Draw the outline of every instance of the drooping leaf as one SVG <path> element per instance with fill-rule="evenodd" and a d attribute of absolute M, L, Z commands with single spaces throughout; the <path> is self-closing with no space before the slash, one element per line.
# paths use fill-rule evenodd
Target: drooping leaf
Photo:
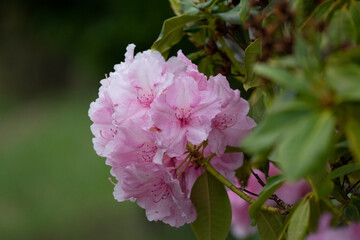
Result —
<path fill-rule="evenodd" d="M 169 0 L 171 7 L 176 15 L 181 15 L 182 13 L 181 5 L 180 4 L 180 0 Z"/>
<path fill-rule="evenodd" d="M 330 149 L 332 142 L 334 131 L 335 121 L 331 112 L 327 111 L 323 111 L 322 113 L 315 113 L 309 114 L 298 122 L 279 145 L 277 149 L 277 157 L 282 168 L 287 177 L 287 180 L 294 181 L 306 176 L 317 169 L 325 166 L 327 157 L 330 153 Z"/>
<path fill-rule="evenodd" d="M 360 170 L 360 164 L 353 164 L 355 163 L 351 164 L 344 165 L 336 169 L 330 173 L 330 178 L 332 179 L 340 177 L 346 175 L 355 171 L 356 171 Z"/>
<path fill-rule="evenodd" d="M 282 231 L 284 222 L 284 216 L 277 214 L 261 210 L 260 210 L 256 218 L 256 223 L 258 228 L 259 234 L 262 240 L 278 240 Z"/>
<path fill-rule="evenodd" d="M 210 173 L 206 172 L 196 180 L 191 192 L 191 199 L 197 211 L 197 220 L 191 224 L 193 230 L 198 240 L 217 240 L 226 239 L 230 228 L 231 220 L 231 208 L 227 193 L 223 185 L 214 177 Z"/>
<path fill-rule="evenodd" d="M 249 213 L 250 217 L 255 218 L 256 218 L 260 208 L 279 187 L 284 183 L 285 179 L 283 175 L 274 175 L 276 176 L 269 177 L 266 184 L 260 193 L 257 200 L 252 204 L 251 205 L 249 209 Z"/>
<path fill-rule="evenodd" d="M 309 222 L 310 214 L 310 204 L 308 199 L 305 199 L 297 208 L 290 220 L 289 226 L 288 229 L 288 238 L 292 240 L 300 240 L 304 239 L 305 234 L 306 235 Z"/>
<path fill-rule="evenodd" d="M 185 33 L 184 33 L 183 29 L 186 24 L 193 21 L 197 20 L 200 16 L 188 15 L 183 15 L 179 16 L 176 16 L 168 19 L 164 21 L 162 29 L 160 34 L 158 38 L 153 44 L 151 48 L 152 50 L 156 50 L 163 54 L 165 58 L 166 57 L 167 57 L 168 52 L 172 46 L 179 42 Z"/>
<path fill-rule="evenodd" d="M 244 89 L 247 90 L 258 85 L 257 79 L 255 75 L 254 74 L 254 66 L 256 62 L 257 57 L 260 55 L 261 48 L 260 47 L 260 39 L 256 39 L 255 41 L 248 46 L 245 50 L 245 76 Z"/>

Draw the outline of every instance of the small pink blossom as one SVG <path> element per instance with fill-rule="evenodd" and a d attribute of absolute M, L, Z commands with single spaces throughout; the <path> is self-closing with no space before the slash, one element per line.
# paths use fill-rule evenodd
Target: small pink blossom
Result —
<path fill-rule="evenodd" d="M 320 219 L 318 229 L 316 233 L 310 234 L 307 238 L 307 240 L 340 240 L 338 239 L 345 240 L 359 240 L 360 238 L 360 223 L 352 223 L 346 227 L 330 228 L 331 216 L 330 212 L 326 214 L 322 215 Z"/>

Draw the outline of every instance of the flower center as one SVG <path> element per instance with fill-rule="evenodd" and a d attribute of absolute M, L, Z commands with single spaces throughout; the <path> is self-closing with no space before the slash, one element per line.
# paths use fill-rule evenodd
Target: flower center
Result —
<path fill-rule="evenodd" d="M 137 90 L 137 99 L 141 105 L 145 107 L 149 107 L 150 105 L 153 101 L 155 97 L 151 89 L 150 93 L 146 92 L 142 89 L 140 88 L 136 88 Z"/>
<path fill-rule="evenodd" d="M 180 121 L 181 127 L 185 126 L 186 125 L 190 122 L 191 118 L 191 108 L 187 109 L 188 108 L 177 108 L 177 111 L 175 113 L 175 117 Z"/>
<path fill-rule="evenodd" d="M 153 189 L 151 190 L 151 194 L 153 202 L 157 203 L 164 199 L 165 199 L 170 195 L 169 186 L 162 181 L 158 181 L 152 185 Z"/>
<path fill-rule="evenodd" d="M 232 127 L 236 124 L 237 120 L 237 114 L 239 113 L 235 113 L 235 114 L 228 115 L 228 114 L 217 115 L 213 121 L 214 126 L 219 129 L 223 130 L 227 128 Z"/>
<path fill-rule="evenodd" d="M 152 143 L 144 143 L 139 149 L 136 153 L 138 159 L 141 159 L 146 162 L 152 162 L 155 155 L 157 151 L 157 147 Z"/>

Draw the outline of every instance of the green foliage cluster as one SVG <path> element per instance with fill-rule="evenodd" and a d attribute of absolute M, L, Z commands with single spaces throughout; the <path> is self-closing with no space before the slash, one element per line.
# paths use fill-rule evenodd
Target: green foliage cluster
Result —
<path fill-rule="evenodd" d="M 360 220 L 360 31 L 360 1 L 350 0 L 243 0 L 239 1 L 219 0 L 169 0 L 176 16 L 166 20 L 159 37 L 152 46 L 152 50 L 159 50 L 166 58 L 172 47 L 186 37 L 199 49 L 187 56 L 197 63 L 200 71 L 209 76 L 220 73 L 228 77 L 229 81 L 238 81 L 250 104 L 250 115 L 259 124 L 243 142 L 239 148 L 247 154 L 244 164 L 238 171 L 239 182 L 246 184 L 252 168 L 258 168 L 266 173 L 270 161 L 280 168 L 284 174 L 268 178 L 267 183 L 256 201 L 252 203 L 249 212 L 255 223 L 262 239 L 304 239 L 307 234 L 316 231 L 320 215 L 325 212 L 332 212 L 334 225 L 344 225 Z M 211 174 L 204 174 L 195 185 L 192 197 L 198 212 L 198 220 L 192 225 L 198 239 L 225 239 L 229 229 L 229 206 L 225 191 L 219 189 L 216 179 L 212 179 Z M 261 207 L 285 181 L 294 181 L 304 179 L 312 186 L 312 191 L 293 206 L 288 206 L 282 214 L 272 211 L 266 211 Z M 224 223 L 218 224 L 218 218 Z"/>

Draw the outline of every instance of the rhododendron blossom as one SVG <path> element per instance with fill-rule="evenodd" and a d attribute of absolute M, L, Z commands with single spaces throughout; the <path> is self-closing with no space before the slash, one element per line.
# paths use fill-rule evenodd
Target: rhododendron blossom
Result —
<path fill-rule="evenodd" d="M 107 159 L 106 163 L 112 167 L 111 172 L 117 181 L 114 191 L 115 198 L 119 201 L 136 201 L 139 206 L 145 209 L 149 220 L 159 220 L 176 227 L 192 222 L 196 219 L 196 211 L 190 199 L 191 190 L 196 180 L 204 171 L 201 163 L 207 156 L 213 156 L 211 163 L 215 169 L 231 182 L 235 177 L 234 171 L 242 165 L 242 153 L 224 153 L 227 146 L 238 146 L 240 141 L 246 136 L 255 125 L 254 121 L 246 116 L 249 109 L 248 103 L 241 98 L 239 90 L 232 90 L 224 76 L 218 75 L 207 80 L 206 76 L 198 71 L 197 67 L 179 50 L 177 57 L 172 57 L 166 61 L 159 52 L 147 50 L 134 56 L 135 45 L 130 44 L 125 55 L 125 61 L 116 65 L 113 72 L 101 82 L 98 99 L 90 105 L 89 115 L 93 123 L 91 129 L 95 137 L 93 141 L 96 152 Z"/>

